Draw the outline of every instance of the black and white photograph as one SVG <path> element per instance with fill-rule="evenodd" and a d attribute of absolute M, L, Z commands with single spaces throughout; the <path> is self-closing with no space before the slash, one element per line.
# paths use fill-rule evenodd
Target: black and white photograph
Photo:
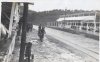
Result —
<path fill-rule="evenodd" d="M 0 62 L 99 62 L 99 52 L 100 46 L 99 48 L 100 24 L 100 0 L 24 0 L 13 0 L 4 0 L 0 1 L 0 45 Z"/>

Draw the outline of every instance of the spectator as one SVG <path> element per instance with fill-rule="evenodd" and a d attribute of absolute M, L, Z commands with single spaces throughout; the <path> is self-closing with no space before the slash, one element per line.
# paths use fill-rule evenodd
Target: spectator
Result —
<path fill-rule="evenodd" d="M 26 48 L 25 55 L 28 59 L 28 62 L 30 62 L 31 50 L 32 44 L 33 43 L 29 42 L 26 44 Z"/>
<path fill-rule="evenodd" d="M 39 26 L 38 31 L 38 35 L 40 39 L 41 42 L 43 42 L 43 40 L 45 32 L 45 27 L 43 27 Z"/>

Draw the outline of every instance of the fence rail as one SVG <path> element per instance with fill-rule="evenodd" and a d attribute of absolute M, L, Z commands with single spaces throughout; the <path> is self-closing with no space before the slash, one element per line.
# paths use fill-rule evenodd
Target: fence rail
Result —
<path fill-rule="evenodd" d="M 64 29 L 70 28 L 70 29 L 79 31 L 91 34 L 99 36 L 100 22 L 94 22 L 96 23 L 92 22 L 48 22 L 47 25 L 47 27 L 56 27 Z"/>

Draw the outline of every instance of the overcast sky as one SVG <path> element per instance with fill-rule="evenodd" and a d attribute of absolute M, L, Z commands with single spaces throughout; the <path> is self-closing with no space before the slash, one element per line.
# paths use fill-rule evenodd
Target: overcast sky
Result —
<path fill-rule="evenodd" d="M 74 10 L 75 9 L 91 10 L 100 10 L 100 0 L 34 0 L 34 6 L 31 5 L 30 7 L 29 5 L 29 9 L 37 11 L 43 11 L 57 9 L 65 9 L 65 8 Z"/>

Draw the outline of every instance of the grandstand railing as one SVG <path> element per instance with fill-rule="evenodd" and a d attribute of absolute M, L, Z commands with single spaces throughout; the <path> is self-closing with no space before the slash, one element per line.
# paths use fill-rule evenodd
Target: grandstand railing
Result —
<path fill-rule="evenodd" d="M 100 22 L 94 22 L 96 23 L 92 22 L 48 22 L 47 25 L 47 27 L 56 27 L 64 29 L 70 28 L 70 29 L 79 31 L 91 34 L 99 36 L 99 34 L 100 30 L 99 32 L 100 26 Z"/>

